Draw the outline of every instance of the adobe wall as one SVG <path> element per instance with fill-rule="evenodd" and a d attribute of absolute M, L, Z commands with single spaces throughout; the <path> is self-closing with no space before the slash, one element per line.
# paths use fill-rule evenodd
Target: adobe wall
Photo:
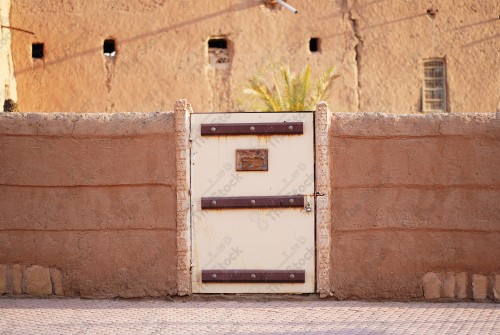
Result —
<path fill-rule="evenodd" d="M 0 0 L 0 25 L 2 26 L 0 29 L 0 111 L 3 111 L 4 99 L 11 99 L 17 102 L 17 96 L 16 83 L 14 75 L 14 70 L 11 50 L 12 32 L 8 27 L 10 25 L 9 21 L 11 0 Z"/>
<path fill-rule="evenodd" d="M 178 188 L 179 172 L 188 171 L 175 160 L 187 156 L 178 150 L 180 134 L 188 139 L 179 127 L 177 136 L 174 113 L 64 114 L 0 113 L 0 293 L 102 297 L 127 297 L 160 296 L 189 293 L 189 222 L 176 222 L 176 216 L 189 206 L 185 199 L 189 187 Z M 500 219 L 498 211 L 500 196 L 500 114 L 396 115 L 362 113 L 352 114 L 333 113 L 330 132 L 331 200 L 331 250 L 322 282 L 330 283 L 333 296 L 339 299 L 500 299 Z M 176 106 L 180 124 L 191 108 L 184 100 Z"/>
<path fill-rule="evenodd" d="M 87 114 L 44 114 L 0 113 L 0 265 L 0 284 L 9 293 L 50 294 L 51 290 L 56 294 L 90 297 L 124 297 L 163 296 L 176 293 L 176 197 L 175 134 L 173 113 Z"/>
<path fill-rule="evenodd" d="M 340 78 L 335 82 L 332 94 L 324 99 L 333 102 L 330 107 L 333 111 L 403 113 L 421 112 L 422 60 L 435 57 L 445 58 L 447 68 L 448 112 L 494 112 L 500 110 L 499 76 L 498 0 L 466 1 L 447 0 L 433 1 L 407 0 L 394 1 L 344 0 L 288 1 L 300 10 L 298 14 L 293 14 L 284 9 L 268 10 L 260 0 L 226 0 L 208 1 L 190 0 L 169 1 L 138 0 L 116 1 L 89 0 L 55 1 L 12 0 L 10 24 L 34 34 L 12 30 L 12 49 L 14 69 L 18 86 L 18 103 L 21 111 L 46 112 L 149 112 L 169 109 L 178 97 L 191 96 L 191 102 L 199 112 L 220 112 L 256 109 L 245 107 L 242 86 L 253 74 L 269 72 L 273 65 L 282 62 L 291 65 L 295 72 L 310 63 L 315 76 L 331 65 L 336 65 Z M 227 36 L 232 60 L 229 69 L 218 70 L 209 65 L 207 42 L 210 36 Z M 116 38 L 117 54 L 113 61 L 103 57 L 103 41 L 107 38 Z M 41 60 L 31 59 L 31 46 L 33 42 L 45 44 L 45 59 Z M 309 49 L 310 37 L 320 38 L 320 52 L 311 53 Z"/>
<path fill-rule="evenodd" d="M 403 115 L 399 116 L 379 114 L 333 114 L 331 129 L 332 242 L 331 251 L 331 283 L 334 296 L 341 299 L 420 299 L 424 297 L 428 299 L 461 299 L 484 296 L 481 300 L 493 297 L 494 274 L 498 274 L 497 291 L 500 284 L 500 204 L 500 114 Z M 495 296 L 500 299 L 500 290 Z"/>

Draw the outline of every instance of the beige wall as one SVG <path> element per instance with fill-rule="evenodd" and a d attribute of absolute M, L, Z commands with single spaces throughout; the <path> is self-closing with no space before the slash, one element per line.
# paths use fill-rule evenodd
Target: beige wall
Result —
<path fill-rule="evenodd" d="M 175 130 L 173 113 L 73 114 L 0 113 L 0 278 L 15 277 L 16 266 L 26 273 L 33 269 L 46 274 L 54 269 L 62 271 L 64 295 L 92 297 L 131 297 L 172 295 L 177 293 L 176 198 Z M 500 196 L 500 114 L 404 115 L 400 116 L 363 113 L 349 114 L 333 113 L 331 132 L 332 241 L 330 273 L 333 295 L 340 299 L 423 299 L 426 277 L 439 292 L 425 295 L 431 298 L 444 291 L 446 278 L 452 278 L 455 292 L 465 286 L 465 298 L 473 296 L 472 287 L 474 280 L 485 282 L 486 296 L 491 298 L 494 273 L 500 281 L 500 219 L 498 211 Z M 460 299 L 454 292 L 450 299 Z"/>
<path fill-rule="evenodd" d="M 397 116 L 377 114 L 334 114 L 331 134 L 332 158 L 332 266 L 330 270 L 333 294 L 340 299 L 356 298 L 371 299 L 388 298 L 409 299 L 422 298 L 425 273 L 432 272 L 441 275 L 448 273 L 458 284 L 461 272 L 466 274 L 464 283 L 471 297 L 471 275 L 478 274 L 491 276 L 500 270 L 500 220 L 498 208 L 500 194 L 500 114 L 489 114 Z"/>
<path fill-rule="evenodd" d="M 40 114 L 0 113 L 0 264 L 9 265 L 18 264 L 23 267 L 33 265 L 60 269 L 63 275 L 64 294 L 69 296 L 78 295 L 90 297 L 115 297 L 163 296 L 176 293 L 175 154 L 173 113 L 135 114 Z"/>
<path fill-rule="evenodd" d="M 330 65 L 336 65 L 341 78 L 336 83 L 329 99 L 332 111 L 350 111 L 404 113 L 415 113 L 421 111 L 422 58 L 445 57 L 447 66 L 448 110 L 455 112 L 494 112 L 500 110 L 500 81 L 498 23 L 498 5 L 496 0 L 474 1 L 456 0 L 427 1 L 409 0 L 392 1 L 350 0 L 288 1 L 299 9 L 299 14 L 295 15 L 285 10 L 269 11 L 257 0 L 234 1 L 230 0 L 207 1 L 193 0 L 167 1 L 140 0 L 112 1 L 93 0 L 55 1 L 15 0 L 12 5 L 10 19 L 13 26 L 32 31 L 35 35 L 14 31 L 12 48 L 21 111 L 52 112 L 105 112 L 156 111 L 168 109 L 178 97 L 189 97 L 196 111 L 232 111 L 241 108 L 241 85 L 254 73 L 264 71 L 278 61 L 289 63 L 295 71 L 310 62 L 316 75 Z M 214 35 L 226 35 L 230 42 L 232 65 L 229 70 L 215 70 L 208 65 L 207 38 Z M 118 53 L 114 61 L 106 61 L 102 53 L 103 39 L 116 37 Z M 30 47 L 33 42 L 45 42 L 46 56 L 43 61 L 32 61 Z M 320 37 L 322 52 L 311 53 L 307 45 L 311 37 Z M 429 8 L 437 12 L 433 20 L 425 13 Z"/>

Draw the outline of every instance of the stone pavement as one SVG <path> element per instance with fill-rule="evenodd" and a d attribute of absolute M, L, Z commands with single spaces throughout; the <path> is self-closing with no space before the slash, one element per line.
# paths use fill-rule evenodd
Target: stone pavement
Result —
<path fill-rule="evenodd" d="M 329 300 L 239 301 L 216 300 L 212 301 L 184 301 L 180 298 L 173 301 L 157 300 L 93 300 L 71 299 L 22 299 L 2 298 L 0 302 L 0 334 L 294 334 L 500 334 L 500 305 L 492 303 L 444 303 L 356 302 L 351 301 L 341 302 Z"/>

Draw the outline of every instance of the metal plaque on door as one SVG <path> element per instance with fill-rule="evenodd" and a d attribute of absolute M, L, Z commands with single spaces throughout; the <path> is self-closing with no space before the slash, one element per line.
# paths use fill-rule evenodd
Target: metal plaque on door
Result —
<path fill-rule="evenodd" d="M 314 203 L 314 129 L 312 112 L 291 112 L 287 113 L 216 113 L 191 115 L 191 157 L 192 255 L 192 293 L 313 293 L 315 284 Z"/>

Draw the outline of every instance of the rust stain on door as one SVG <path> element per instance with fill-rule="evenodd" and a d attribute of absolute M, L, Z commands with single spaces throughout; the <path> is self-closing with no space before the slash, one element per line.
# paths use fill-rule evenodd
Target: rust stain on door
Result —
<path fill-rule="evenodd" d="M 236 149 L 236 171 L 268 171 L 268 149 Z"/>

